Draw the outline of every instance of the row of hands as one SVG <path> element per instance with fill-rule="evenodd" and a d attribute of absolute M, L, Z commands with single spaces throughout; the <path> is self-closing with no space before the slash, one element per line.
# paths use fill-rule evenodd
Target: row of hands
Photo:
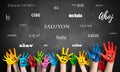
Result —
<path fill-rule="evenodd" d="M 89 51 L 89 50 L 85 52 L 86 51 L 83 51 L 79 52 L 79 56 L 78 57 L 76 53 L 72 53 L 68 54 L 69 50 L 69 48 L 67 48 L 65 52 L 64 48 L 62 48 L 62 53 L 61 55 L 53 53 L 54 52 L 50 53 L 49 53 L 45 55 L 44 54 L 42 51 L 38 51 L 38 52 L 37 56 L 28 55 L 30 54 L 28 53 L 24 53 L 17 56 L 16 51 L 15 47 L 14 49 L 13 47 L 13 53 L 11 49 L 10 48 L 8 53 L 7 51 L 5 56 L 4 54 L 4 59 L 2 60 L 6 61 L 7 65 L 17 64 L 19 61 L 19 65 L 22 67 L 24 67 L 30 65 L 31 67 L 35 67 L 36 65 L 36 61 L 37 63 L 37 64 L 41 65 L 42 68 L 46 68 L 50 62 L 52 66 L 56 66 L 59 59 L 60 63 L 65 64 L 69 61 L 72 65 L 76 65 L 78 61 L 78 64 L 81 66 L 86 65 L 90 65 L 92 61 L 93 62 L 98 62 L 99 60 L 98 67 L 98 68 L 102 69 L 100 70 L 104 69 L 105 65 L 104 67 L 104 62 L 105 61 L 101 60 L 101 57 L 108 62 L 114 62 L 116 54 L 116 51 L 117 47 L 112 43 L 114 42 L 108 42 L 106 45 L 105 43 L 103 44 L 104 48 L 105 54 L 102 52 L 100 51 L 102 51 L 98 44 L 97 43 L 95 47 L 93 43 L 91 49 L 91 51 Z"/>

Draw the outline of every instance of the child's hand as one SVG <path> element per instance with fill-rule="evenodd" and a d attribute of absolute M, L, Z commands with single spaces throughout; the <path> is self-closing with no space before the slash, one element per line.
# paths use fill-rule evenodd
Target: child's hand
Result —
<path fill-rule="evenodd" d="M 37 64 L 41 64 L 40 63 L 44 58 L 44 53 L 42 51 L 38 51 L 38 53 L 36 57 L 33 58 L 37 61 Z"/>
<path fill-rule="evenodd" d="M 44 60 L 45 61 L 41 62 L 41 66 L 42 68 L 46 68 L 50 62 L 49 61 L 50 57 L 45 55 Z"/>
<path fill-rule="evenodd" d="M 28 59 L 28 61 L 31 67 L 35 67 L 36 65 L 36 63 L 33 57 L 30 55 Z"/>
<path fill-rule="evenodd" d="M 72 56 L 72 60 L 71 58 L 70 62 L 72 65 L 76 65 L 77 64 L 77 60 L 75 52 Z"/>

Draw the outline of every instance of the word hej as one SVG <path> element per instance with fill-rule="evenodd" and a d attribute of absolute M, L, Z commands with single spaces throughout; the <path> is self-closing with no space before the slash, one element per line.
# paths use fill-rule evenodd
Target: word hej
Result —
<path fill-rule="evenodd" d="M 61 25 L 55 24 L 57 25 L 44 25 L 44 29 L 69 29 L 70 27 L 70 25 Z"/>
<path fill-rule="evenodd" d="M 108 14 L 108 10 L 106 10 L 104 14 L 102 11 L 99 15 L 98 19 L 103 20 L 108 20 L 108 23 L 111 23 L 114 17 L 113 18 L 113 14 L 111 15 L 106 15 Z"/>
<path fill-rule="evenodd" d="M 33 44 L 28 44 L 22 43 L 24 44 L 20 44 L 19 47 L 33 47 Z"/>

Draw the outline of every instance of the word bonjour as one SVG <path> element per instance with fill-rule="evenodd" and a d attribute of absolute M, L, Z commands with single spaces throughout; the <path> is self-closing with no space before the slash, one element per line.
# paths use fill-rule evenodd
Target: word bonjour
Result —
<path fill-rule="evenodd" d="M 33 44 L 28 44 L 22 43 L 24 44 L 20 44 L 19 47 L 33 47 Z"/>
<path fill-rule="evenodd" d="M 36 12 L 32 13 L 31 12 L 31 17 L 40 17 L 42 15 L 39 13 L 34 13 Z"/>
<path fill-rule="evenodd" d="M 44 29 L 69 29 L 70 27 L 70 25 L 61 25 L 55 24 L 57 25 L 44 25 Z"/>
<path fill-rule="evenodd" d="M 40 36 L 40 33 L 36 34 L 29 34 L 29 37 L 32 38 L 36 38 Z"/>
<path fill-rule="evenodd" d="M 108 10 L 106 10 L 105 13 L 103 12 L 100 13 L 98 19 L 103 20 L 108 20 L 108 23 L 111 23 L 114 17 L 113 16 L 115 15 L 111 14 L 113 15 L 106 15 L 108 14 Z"/>
<path fill-rule="evenodd" d="M 97 34 L 91 33 L 93 34 L 88 34 L 88 37 L 95 37 L 93 38 L 99 37 L 99 34 Z"/>
<path fill-rule="evenodd" d="M 66 40 L 67 38 L 68 37 L 61 35 L 63 36 L 60 36 L 56 35 L 56 39 L 62 40 Z"/>
<path fill-rule="evenodd" d="M 81 14 L 69 14 L 68 17 L 71 18 L 82 18 L 84 16 Z"/>

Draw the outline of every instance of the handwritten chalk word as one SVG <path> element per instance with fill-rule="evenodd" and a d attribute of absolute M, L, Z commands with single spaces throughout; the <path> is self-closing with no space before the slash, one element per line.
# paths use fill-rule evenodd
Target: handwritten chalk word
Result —
<path fill-rule="evenodd" d="M 70 25 L 61 25 L 55 24 L 57 25 L 44 25 L 44 29 L 69 29 L 70 27 Z"/>
<path fill-rule="evenodd" d="M 6 21 L 10 21 L 10 15 L 7 15 L 6 13 L 5 17 Z"/>
<path fill-rule="evenodd" d="M 23 27 L 27 26 L 27 24 L 19 24 L 19 26 Z"/>
<path fill-rule="evenodd" d="M 28 44 L 22 43 L 24 44 L 20 44 L 19 47 L 33 47 L 33 44 Z"/>
<path fill-rule="evenodd" d="M 55 10 L 59 10 L 59 6 L 53 6 L 54 11 Z"/>
<path fill-rule="evenodd" d="M 36 34 L 29 34 L 29 37 L 32 38 L 38 38 L 40 35 L 40 33 Z"/>
<path fill-rule="evenodd" d="M 56 35 L 56 39 L 62 40 L 66 40 L 67 38 L 68 37 L 61 35 L 63 36 L 60 36 Z"/>
<path fill-rule="evenodd" d="M 82 18 L 84 16 L 81 14 L 69 14 L 68 17 L 71 18 Z"/>
<path fill-rule="evenodd" d="M 48 47 L 48 44 L 45 44 L 42 46 L 47 47 Z"/>
<path fill-rule="evenodd" d="M 94 26 L 92 25 L 88 25 L 80 24 L 80 27 L 83 28 L 90 28 Z"/>
<path fill-rule="evenodd" d="M 110 35 L 117 35 L 117 32 L 109 32 Z"/>
<path fill-rule="evenodd" d="M 39 13 L 31 13 L 31 17 L 40 17 L 42 15 Z"/>
<path fill-rule="evenodd" d="M 88 34 L 88 37 L 95 37 L 93 38 L 99 37 L 99 34 L 97 34 L 91 33 L 93 34 Z"/>
<path fill-rule="evenodd" d="M 81 4 L 71 4 L 71 6 L 75 7 L 79 7 L 83 8 L 85 6 L 84 3 L 79 3 Z"/>
<path fill-rule="evenodd" d="M 7 37 L 17 37 L 17 34 L 8 34 Z"/>
<path fill-rule="evenodd" d="M 72 47 L 82 47 L 82 44 L 81 44 L 75 43 L 77 44 L 72 44 Z"/>
<path fill-rule="evenodd" d="M 103 4 L 96 4 L 96 7 L 103 7 Z"/>
<path fill-rule="evenodd" d="M 113 15 L 108 15 L 108 10 L 106 10 L 105 13 L 103 12 L 100 13 L 98 17 L 98 19 L 103 20 L 108 20 L 108 23 L 111 23 L 114 17 L 113 16 L 115 15 L 111 14 Z"/>
<path fill-rule="evenodd" d="M 8 4 L 9 9 L 10 7 L 14 8 L 13 7 L 15 8 L 18 7 L 16 8 L 21 7 L 35 7 L 35 4 Z"/>

